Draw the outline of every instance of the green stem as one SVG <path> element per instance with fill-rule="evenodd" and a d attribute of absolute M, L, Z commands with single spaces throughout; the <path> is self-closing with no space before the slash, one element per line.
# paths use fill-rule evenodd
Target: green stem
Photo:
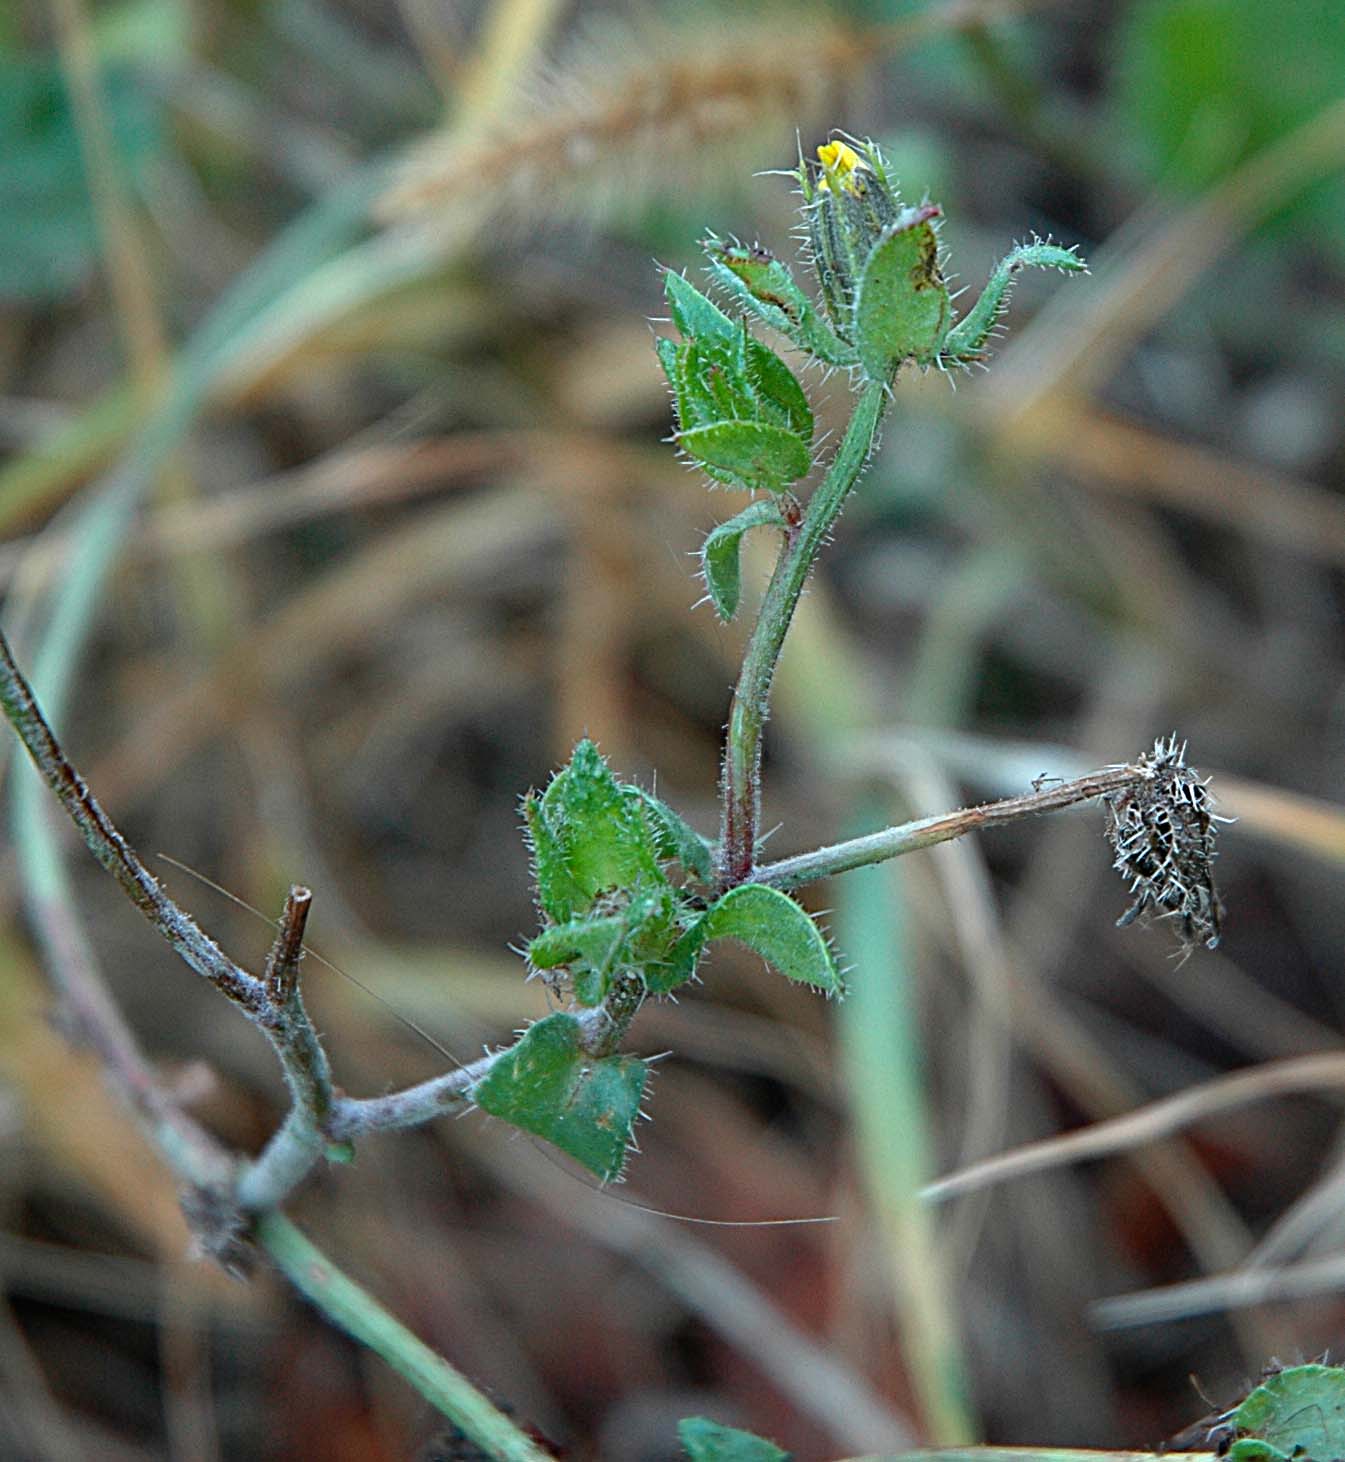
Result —
<path fill-rule="evenodd" d="M 553 1455 L 535 1443 L 459 1372 L 384 1309 L 374 1297 L 342 1273 L 282 1214 L 275 1210 L 257 1220 L 256 1238 L 287 1278 L 333 1323 L 376 1353 L 485 1452 L 500 1462 L 546 1462 Z"/>
<path fill-rule="evenodd" d="M 1143 779 L 1143 772 L 1127 764 L 1107 769 L 1033 793 L 896 825 L 871 834 L 757 867 L 751 872 L 752 881 L 781 889 L 792 889 L 828 876 L 875 864 L 982 829 L 1057 810 L 1118 791 Z"/>
<path fill-rule="evenodd" d="M 871 383 L 862 392 L 840 447 L 824 479 L 811 498 L 802 522 L 790 533 L 768 587 L 743 662 L 730 713 L 721 792 L 723 802 L 720 883 L 724 890 L 750 880 L 753 872 L 759 814 L 761 741 L 775 669 L 794 611 L 817 556 L 868 459 L 889 394 L 887 385 Z"/>

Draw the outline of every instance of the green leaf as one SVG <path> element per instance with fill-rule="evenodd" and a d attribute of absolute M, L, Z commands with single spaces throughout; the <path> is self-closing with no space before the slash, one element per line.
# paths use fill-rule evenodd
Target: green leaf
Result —
<path fill-rule="evenodd" d="M 628 788 L 642 799 L 651 816 L 658 854 L 661 859 L 678 861 L 686 871 L 702 879 L 707 879 L 712 875 L 714 856 L 712 843 L 694 830 L 674 809 L 653 794 L 639 788 Z M 765 499 L 759 506 L 773 506 L 773 500 Z"/>
<path fill-rule="evenodd" d="M 683 277 L 669 272 L 664 282 L 673 321 L 685 337 L 680 343 L 659 338 L 655 348 L 674 392 L 679 431 L 678 440 L 712 478 L 752 490 L 763 488 L 776 491 L 808 470 L 814 423 L 807 397 L 785 361 L 749 334 L 745 320 L 732 321 Z"/>
<path fill-rule="evenodd" d="M 501 1054 L 486 1076 L 472 1090 L 472 1099 L 484 1110 L 555 1145 L 607 1182 L 621 1174 L 647 1076 L 647 1063 L 632 1056 L 591 1057 L 581 1048 L 579 1020 L 563 1012 L 545 1018 L 531 1026 L 515 1047 Z"/>
<path fill-rule="evenodd" d="M 648 987 L 652 993 L 665 993 L 691 977 L 704 945 L 719 938 L 732 938 L 750 947 L 787 978 L 810 985 L 829 995 L 843 995 L 843 983 L 824 935 L 803 908 L 782 892 L 765 885 L 745 883 L 723 895 L 679 940 L 662 968 L 649 970 Z"/>
<path fill-rule="evenodd" d="M 524 799 L 523 808 L 527 840 L 532 854 L 534 879 L 542 912 L 550 919 L 566 922 L 575 910 L 587 907 L 591 899 L 573 873 L 562 840 L 552 829 L 541 808 L 541 796 L 530 792 Z"/>
<path fill-rule="evenodd" d="M 947 334 L 941 353 L 946 360 L 959 361 L 978 359 L 996 323 L 1007 310 L 1016 274 L 1024 267 L 1052 268 L 1064 272 L 1087 272 L 1087 265 L 1074 251 L 1042 240 L 1035 240 L 1029 244 L 1016 246 L 993 271 L 985 288 L 973 307 Z"/>
<path fill-rule="evenodd" d="M 854 306 L 854 337 L 863 366 L 870 380 L 886 382 L 902 362 L 911 358 L 923 366 L 935 361 L 947 330 L 950 310 L 948 293 L 939 268 L 937 239 L 930 220 L 938 214 L 933 205 L 904 210 L 898 220 L 881 236 L 866 259 L 857 284 Z"/>
<path fill-rule="evenodd" d="M 5 221 L 4 247 L 0 249 L 0 297 L 38 299 L 59 296 L 82 282 L 98 255 L 98 237 L 90 202 L 78 131 L 60 70 L 56 63 L 0 57 L 0 215 Z M 153 93 L 128 67 L 105 67 L 101 80 L 118 161 L 134 183 L 140 183 L 163 146 L 162 110 Z"/>
<path fill-rule="evenodd" d="M 786 1462 L 790 1455 L 771 1443 L 749 1432 L 725 1426 L 702 1417 L 691 1417 L 678 1423 L 679 1438 L 691 1462 Z"/>
<path fill-rule="evenodd" d="M 1119 145 L 1134 148 L 1153 183 L 1194 193 L 1207 190 L 1235 168 L 1339 101 L 1345 68 L 1345 8 L 1328 0 L 1309 3 L 1257 4 L 1250 0 L 1138 0 L 1118 14 L 1115 55 L 1107 74 L 1115 77 Z M 1293 190 L 1267 227 L 1283 236 L 1300 238 L 1308 228 L 1340 258 L 1345 252 L 1345 179 L 1339 166 L 1326 168 L 1311 186 Z"/>
<path fill-rule="evenodd" d="M 580 1004 L 591 1007 L 600 1003 L 607 992 L 612 976 L 622 964 L 631 931 L 631 921 L 624 915 L 610 915 L 575 920 L 549 927 L 528 943 L 527 959 L 538 970 L 550 970 L 562 967 L 569 967 L 575 998 Z"/>
<path fill-rule="evenodd" d="M 738 326 L 682 275 L 670 270 L 665 273 L 665 294 L 672 321 L 684 339 L 732 344 L 737 334 Z"/>
<path fill-rule="evenodd" d="M 529 798 L 525 805 L 541 907 L 549 919 L 561 924 L 589 911 L 599 895 L 609 890 L 667 888 L 667 881 L 660 868 L 653 834 L 640 799 L 618 784 L 593 742 L 586 739 L 577 744 L 569 764 L 557 774 L 540 799 Z"/>
<path fill-rule="evenodd" d="M 732 301 L 790 339 L 796 346 L 828 364 L 849 366 L 858 362 L 854 350 L 839 338 L 796 282 L 788 266 L 762 248 L 730 245 L 712 237 L 704 243 L 712 276 Z"/>
<path fill-rule="evenodd" d="M 647 962 L 662 962 L 681 930 L 677 920 L 678 903 L 667 884 L 650 890 L 635 891 L 621 912 L 594 915 L 547 927 L 528 944 L 527 958 L 538 969 L 567 968 L 577 1003 L 591 1007 L 600 1003 L 607 993 L 614 976 L 623 968 L 642 969 Z"/>
<path fill-rule="evenodd" d="M 705 581 L 712 601 L 720 618 L 726 622 L 733 620 L 739 604 L 741 588 L 740 549 L 743 535 L 753 528 L 761 526 L 786 526 L 776 499 L 767 498 L 755 501 L 734 517 L 712 529 L 702 547 L 702 564 Z"/>
<path fill-rule="evenodd" d="M 792 431 L 810 447 L 814 429 L 813 413 L 803 390 L 797 379 L 784 361 L 766 346 L 749 337 L 747 343 L 747 375 L 757 399 L 768 421 Z"/>
<path fill-rule="evenodd" d="M 1322 1364 L 1307 1364 L 1284 1369 L 1272 1375 L 1252 1391 L 1229 1418 L 1241 1435 L 1228 1454 L 1238 1462 L 1273 1462 L 1295 1456 L 1320 1460 L 1345 1456 L 1345 1369 Z"/>
<path fill-rule="evenodd" d="M 788 429 L 756 422 L 730 420 L 679 432 L 676 438 L 678 446 L 701 465 L 727 477 L 733 484 L 747 490 L 783 491 L 789 484 L 806 475 L 811 466 L 810 446 Z"/>

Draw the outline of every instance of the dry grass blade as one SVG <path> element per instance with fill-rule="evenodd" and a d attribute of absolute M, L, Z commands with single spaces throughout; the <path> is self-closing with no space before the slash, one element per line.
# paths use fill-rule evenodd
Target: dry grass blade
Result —
<path fill-rule="evenodd" d="M 1224 455 L 1201 446 L 1179 442 L 1110 414 L 1082 409 L 1071 415 L 1068 429 L 1052 439 L 1051 450 L 1057 460 L 1105 491 L 1147 497 L 1209 520 L 1239 528 L 1267 544 L 1338 563 L 1345 560 L 1345 510 L 1339 496 L 1312 485 Z"/>
<path fill-rule="evenodd" d="M 984 393 L 986 406 L 1005 426 L 1032 417 L 1032 432 L 1039 431 L 1038 412 L 1057 396 L 1080 398 L 1102 381 L 1128 349 L 1189 291 L 1226 249 L 1313 182 L 1338 170 L 1345 155 L 1345 101 L 1333 104 L 1280 141 L 1258 153 L 1213 190 L 1180 212 L 1164 217 L 1156 208 L 1135 217 L 1104 256 L 1091 259 L 1096 285 L 1084 301 L 1057 299 L 1041 312 L 1036 327 L 1001 355 L 1000 367 Z"/>
<path fill-rule="evenodd" d="M 1271 1096 L 1345 1088 L 1345 1054 L 1324 1053 L 1261 1066 L 1216 1079 L 1115 1118 L 1097 1122 L 1081 1130 L 1031 1143 L 948 1175 L 925 1187 L 921 1195 L 927 1202 L 938 1202 L 1033 1173 L 1126 1151 L 1170 1135 L 1206 1119 Z"/>
<path fill-rule="evenodd" d="M 1345 1257 L 1337 1256 L 1271 1270 L 1254 1269 L 1210 1276 L 1189 1282 L 1097 1301 L 1089 1310 L 1093 1322 L 1101 1328 L 1118 1328 L 1188 1318 L 1203 1314 L 1254 1307 L 1270 1301 L 1297 1299 L 1337 1292 L 1345 1286 Z"/>

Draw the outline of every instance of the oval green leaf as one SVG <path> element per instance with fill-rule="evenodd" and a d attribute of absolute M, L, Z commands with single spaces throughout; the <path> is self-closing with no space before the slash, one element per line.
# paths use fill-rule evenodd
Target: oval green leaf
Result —
<path fill-rule="evenodd" d="M 1229 1453 L 1240 1462 L 1256 1462 L 1260 1458 L 1299 1457 L 1323 1459 L 1345 1456 L 1345 1368 L 1316 1363 L 1289 1367 L 1270 1376 L 1247 1396 L 1229 1418 L 1242 1436 Z"/>
<path fill-rule="evenodd" d="M 686 871 L 702 879 L 709 879 L 713 866 L 713 844 L 697 832 L 673 808 L 653 794 L 641 788 L 627 788 L 641 798 L 650 815 L 658 853 L 661 858 L 679 862 Z M 762 505 L 773 506 L 773 500 L 764 499 Z"/>
<path fill-rule="evenodd" d="M 661 971 L 650 970 L 648 984 L 652 993 L 664 993 L 692 976 L 702 948 L 714 939 L 731 938 L 748 946 L 786 977 L 835 996 L 844 994 L 843 983 L 824 935 L 806 911 L 784 893 L 769 886 L 749 883 L 737 886 L 722 896 L 678 942 Z"/>
<path fill-rule="evenodd" d="M 665 295 L 673 323 L 686 340 L 717 341 L 727 344 L 732 343 L 737 330 L 734 322 L 681 274 L 668 270 L 665 275 Z"/>
<path fill-rule="evenodd" d="M 864 264 L 857 287 L 854 306 L 855 339 L 863 367 L 871 380 L 887 381 L 900 363 L 911 358 L 924 366 L 936 360 L 947 330 L 950 311 L 949 297 L 939 269 L 937 239 L 930 220 L 938 212 L 928 205 L 907 211 L 878 239 Z"/>
<path fill-rule="evenodd" d="M 811 466 L 810 446 L 791 431 L 759 422 L 723 421 L 676 434 L 677 444 L 694 460 L 728 476 L 737 485 L 747 490 L 781 491 L 792 482 L 806 475 Z"/>
<path fill-rule="evenodd" d="M 559 1012 L 533 1024 L 515 1046 L 501 1054 L 486 1076 L 472 1090 L 472 1099 L 484 1110 L 557 1146 L 606 1182 L 621 1175 L 647 1077 L 647 1063 L 630 1055 L 594 1059 L 581 1049 L 579 1021 L 573 1016 Z"/>
<path fill-rule="evenodd" d="M 793 432 L 810 445 L 814 429 L 813 414 L 804 391 L 788 365 L 770 349 L 753 338 L 747 341 L 746 363 L 748 380 L 758 401 L 769 420 Z"/>

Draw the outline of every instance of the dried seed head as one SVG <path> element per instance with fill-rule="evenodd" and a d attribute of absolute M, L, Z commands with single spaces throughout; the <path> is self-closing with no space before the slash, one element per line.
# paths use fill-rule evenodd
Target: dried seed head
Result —
<path fill-rule="evenodd" d="M 1201 944 L 1212 949 L 1219 945 L 1224 908 L 1213 883 L 1211 865 L 1216 853 L 1217 823 L 1227 821 L 1214 812 L 1215 801 L 1205 780 L 1185 762 L 1186 742 L 1179 743 L 1174 735 L 1156 740 L 1152 751 L 1133 764 L 1142 780 L 1105 799 L 1107 814 L 1106 835 L 1115 853 L 1114 866 L 1127 882 L 1134 901 L 1116 923 L 1125 927 L 1152 907 L 1160 918 L 1174 919 L 1183 958 Z"/>

